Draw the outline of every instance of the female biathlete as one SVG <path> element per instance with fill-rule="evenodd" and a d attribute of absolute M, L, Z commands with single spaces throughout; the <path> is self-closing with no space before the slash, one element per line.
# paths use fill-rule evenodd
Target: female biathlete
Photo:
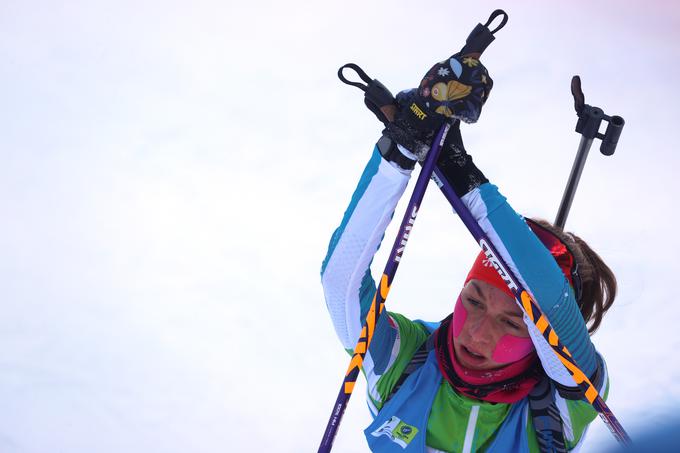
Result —
<path fill-rule="evenodd" d="M 368 404 L 374 420 L 364 433 L 372 452 L 562 452 L 579 450 L 588 425 L 597 414 L 531 321 L 522 312 L 509 289 L 482 253 L 476 257 L 450 315 L 438 324 L 412 320 L 392 311 L 380 317 L 362 367 L 368 386 Z M 462 143 L 458 121 L 476 122 L 493 83 L 477 55 L 456 55 L 432 67 L 417 89 L 400 93 L 395 100 L 385 88 L 365 102 L 386 126 L 362 175 L 338 229 L 333 233 L 321 272 L 326 303 L 336 331 L 345 349 L 351 354 L 376 289 L 369 267 L 417 160 L 425 154 L 444 120 L 452 123 L 437 164 L 447 181 L 461 198 L 504 259 L 538 303 L 578 365 L 605 398 L 609 390 L 606 366 L 590 340 L 616 295 L 616 281 L 610 269 L 582 239 L 545 223 L 519 216 L 473 162 Z"/>

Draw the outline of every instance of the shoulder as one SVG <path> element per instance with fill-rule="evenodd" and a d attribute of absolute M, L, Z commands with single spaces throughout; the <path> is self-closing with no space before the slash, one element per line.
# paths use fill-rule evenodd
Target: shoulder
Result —
<path fill-rule="evenodd" d="M 387 316 L 381 317 L 375 332 L 369 351 L 377 373 L 382 375 L 388 372 L 402 372 L 417 350 L 430 334 L 430 329 L 434 324 L 420 321 L 413 321 L 398 313 L 387 312 Z"/>
<path fill-rule="evenodd" d="M 375 408 L 379 410 L 393 390 L 402 374 L 418 349 L 427 339 L 430 334 L 430 328 L 435 327 L 439 323 L 429 323 L 411 320 L 401 314 L 389 312 L 386 316 L 381 317 L 367 355 L 369 363 L 366 374 L 370 397 Z"/>

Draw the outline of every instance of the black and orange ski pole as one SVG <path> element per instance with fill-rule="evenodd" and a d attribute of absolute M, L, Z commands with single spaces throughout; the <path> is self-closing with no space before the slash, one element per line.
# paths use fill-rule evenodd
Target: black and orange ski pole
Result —
<path fill-rule="evenodd" d="M 385 268 L 378 285 L 351 359 L 318 450 L 319 453 L 329 453 L 331 449 L 341 421 L 359 375 L 365 355 L 370 345 L 379 318 L 383 311 L 385 302 L 402 256 L 407 241 L 411 232 L 429 181 L 433 174 L 438 156 L 451 124 L 445 123 L 441 128 L 433 142 L 423 164 Z M 471 53 L 477 51 L 480 55 L 493 39 L 493 34 L 505 25 L 507 21 L 507 14 L 501 10 L 495 10 L 485 25 L 478 24 L 467 39 L 466 44 L 461 53 Z M 490 31 L 488 27 L 495 18 L 502 15 L 502 22 L 494 31 Z"/>
<path fill-rule="evenodd" d="M 505 262 L 467 207 L 458 196 L 439 169 L 435 168 L 433 178 L 451 205 L 482 249 L 487 257 L 514 295 L 517 303 L 531 320 L 548 343 L 559 360 L 571 376 L 578 387 L 582 390 L 584 399 L 588 401 L 599 414 L 614 436 L 622 444 L 627 445 L 631 443 L 629 436 L 588 377 L 576 363 L 571 354 L 563 344 L 550 324 L 549 320 L 511 269 Z M 621 116 L 606 116 L 601 108 L 585 105 L 579 77 L 575 75 L 572 81 L 572 92 L 574 96 L 576 110 L 579 118 L 576 129 L 583 137 L 559 210 L 555 225 L 563 229 L 588 151 L 595 137 L 602 139 L 601 152 L 606 155 L 613 155 L 625 122 Z M 610 122 L 604 134 L 600 134 L 598 130 L 603 120 Z"/>
<path fill-rule="evenodd" d="M 403 219 L 386 265 L 362 328 L 359 339 L 344 378 L 325 431 L 318 452 L 328 453 L 331 449 L 339 426 L 359 375 L 365 355 L 370 345 L 377 322 L 384 309 L 384 305 L 403 253 L 406 244 L 412 229 L 428 184 L 444 140 L 451 124 L 446 123 L 439 132 L 424 162 L 412 194 Z"/>
<path fill-rule="evenodd" d="M 477 221 L 437 167 L 434 172 L 436 182 L 455 211 L 461 219 L 482 249 L 488 260 L 492 264 L 513 294 L 517 303 L 523 311 L 531 320 L 548 343 L 559 360 L 569 373 L 578 387 L 583 391 L 584 398 L 590 403 L 599 414 L 617 440 L 624 445 L 630 444 L 630 438 L 588 377 L 579 367 L 566 347 L 562 343 L 546 316 L 517 277 L 503 259 Z"/>

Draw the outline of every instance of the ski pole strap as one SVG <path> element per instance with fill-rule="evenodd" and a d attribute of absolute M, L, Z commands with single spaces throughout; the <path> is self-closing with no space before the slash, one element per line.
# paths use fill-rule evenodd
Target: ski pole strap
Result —
<path fill-rule="evenodd" d="M 338 76 L 342 82 L 349 85 L 354 86 L 360 89 L 365 92 L 368 88 L 371 83 L 372 83 L 372 79 L 356 64 L 352 63 L 347 63 L 339 68 L 338 72 Z M 358 82 L 353 82 L 349 80 L 344 76 L 343 72 L 345 68 L 353 69 L 366 84 L 366 86 Z"/>
<path fill-rule="evenodd" d="M 412 170 L 415 166 L 416 161 L 409 158 L 399 151 L 397 143 L 388 137 L 383 135 L 376 144 L 380 152 L 384 159 L 396 163 L 401 168 L 407 170 Z"/>
<path fill-rule="evenodd" d="M 492 13 L 487 21 L 484 25 L 479 24 L 475 27 L 466 40 L 466 44 L 461 50 L 460 54 L 463 55 L 475 53 L 482 54 L 487 47 L 495 38 L 494 34 L 506 25 L 508 18 L 508 14 L 499 8 Z M 495 29 L 491 30 L 489 28 L 490 24 L 498 17 L 502 15 L 503 17 L 500 24 Z"/>
<path fill-rule="evenodd" d="M 503 15 L 503 18 L 500 24 L 494 30 L 490 30 L 490 34 L 494 34 L 498 31 L 505 26 L 508 20 L 508 15 L 502 9 L 497 9 L 492 13 L 487 21 L 483 26 L 488 28 L 491 23 L 497 16 Z"/>
<path fill-rule="evenodd" d="M 357 65 L 353 63 L 348 63 L 339 68 L 338 72 L 338 76 L 343 83 L 356 87 L 364 91 L 364 103 L 378 118 L 387 128 L 395 113 L 397 108 L 395 99 L 391 92 L 377 79 L 372 79 Z M 344 68 L 353 69 L 366 84 L 366 85 L 348 80 L 343 73 Z M 409 168 L 414 167 L 411 164 Z M 400 164 L 404 169 L 404 166 Z"/>

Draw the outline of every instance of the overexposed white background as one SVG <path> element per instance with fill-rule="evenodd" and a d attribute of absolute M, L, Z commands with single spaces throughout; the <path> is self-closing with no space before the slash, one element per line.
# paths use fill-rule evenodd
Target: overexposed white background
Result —
<path fill-rule="evenodd" d="M 316 451 L 348 361 L 328 318 L 319 281 L 319 264 L 382 127 L 364 107 L 361 92 L 338 82 L 337 67 L 354 61 L 393 90 L 415 86 L 429 66 L 460 49 L 470 30 L 498 7 L 505 8 L 511 19 L 482 57 L 496 84 L 478 124 L 462 126 L 465 143 L 476 162 L 522 214 L 553 219 L 579 143 L 569 81 L 580 73 L 587 102 L 627 120 L 616 154 L 606 158 L 593 146 L 567 225 L 597 249 L 619 277 L 620 295 L 593 341 L 608 360 L 612 386 L 609 405 L 632 435 L 665 421 L 680 401 L 677 281 L 677 149 L 680 10 L 670 2 L 562 1 L 558 2 L 358 1 L 333 2 L 271 1 L 5 1 L 0 8 L 0 452 L 127 452 Z M 414 318 L 437 320 L 448 314 L 477 248 L 434 185 L 426 196 L 387 306 Z M 360 382 L 347 411 L 335 447 L 340 452 L 366 452 L 362 429 L 370 422 Z M 585 451 L 599 451 L 615 443 L 600 420 L 593 422 Z M 396 230 L 393 224 L 373 265 L 380 273 Z"/>

